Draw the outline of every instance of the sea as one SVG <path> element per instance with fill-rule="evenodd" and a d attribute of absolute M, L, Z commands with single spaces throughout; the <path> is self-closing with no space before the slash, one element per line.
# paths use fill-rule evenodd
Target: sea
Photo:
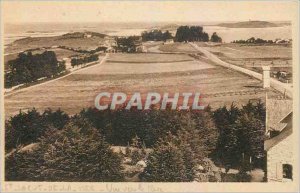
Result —
<path fill-rule="evenodd" d="M 230 42 L 234 40 L 247 39 L 252 37 L 270 40 L 274 40 L 278 38 L 283 39 L 292 39 L 292 27 L 289 25 L 278 27 L 256 28 L 233 28 L 221 27 L 216 24 L 219 22 L 207 23 L 199 23 L 195 24 L 187 23 L 170 23 L 166 22 L 156 23 L 144 23 L 140 22 L 120 23 L 111 22 L 85 23 L 52 23 L 8 23 L 4 24 L 4 45 L 9 44 L 16 40 L 28 37 L 41 37 L 62 35 L 63 34 L 73 32 L 77 32 L 90 31 L 102 33 L 115 36 L 123 36 L 140 35 L 144 31 L 155 29 L 170 29 L 171 32 L 176 33 L 176 26 L 183 25 L 202 25 L 205 32 L 206 32 L 211 36 L 214 31 L 222 38 L 224 42 Z"/>

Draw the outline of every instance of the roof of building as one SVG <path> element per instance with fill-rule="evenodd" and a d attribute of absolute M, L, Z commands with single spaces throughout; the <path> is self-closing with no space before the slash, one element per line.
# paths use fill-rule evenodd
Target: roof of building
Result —
<path fill-rule="evenodd" d="M 272 138 L 265 141 L 264 145 L 264 149 L 267 151 L 279 143 L 290 135 L 292 134 L 292 112 L 291 112 L 281 120 L 280 123 L 286 123 L 286 124 L 282 130 L 281 130 L 280 134 Z"/>
<path fill-rule="evenodd" d="M 289 114 L 291 112 L 293 105 L 292 100 L 288 99 L 272 99 L 268 98 L 266 103 L 267 115 L 267 130 L 280 131 L 283 129 L 286 124 L 285 122 L 282 122 L 282 118 Z"/>
<path fill-rule="evenodd" d="M 284 123 L 290 123 L 292 120 L 293 114 L 294 113 L 290 112 L 279 122 Z"/>

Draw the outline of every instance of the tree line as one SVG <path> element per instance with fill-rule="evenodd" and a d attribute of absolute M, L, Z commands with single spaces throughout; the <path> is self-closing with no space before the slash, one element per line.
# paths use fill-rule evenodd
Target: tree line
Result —
<path fill-rule="evenodd" d="M 89 109 L 84 109 L 79 113 L 71 117 L 62 111 L 58 110 L 53 112 L 51 109 L 47 109 L 44 113 L 40 113 L 35 109 L 29 110 L 26 112 L 20 112 L 6 121 L 6 138 L 6 150 L 8 151 L 19 146 L 28 145 L 28 144 L 37 142 L 38 138 L 42 136 L 45 130 L 51 128 L 58 129 L 58 130 L 63 128 L 67 122 L 77 122 L 77 120 L 85 120 L 104 135 L 108 143 L 118 146 L 126 146 L 137 135 L 147 147 L 153 147 L 160 137 L 167 135 L 169 131 L 173 135 L 182 127 L 188 125 L 191 121 L 195 122 L 195 126 L 198 130 L 202 130 L 203 134 L 210 132 L 217 135 L 217 130 L 214 125 L 212 119 L 206 111 L 197 111 L 193 112 L 169 110 L 163 111 L 154 109 L 142 111 L 136 109 L 128 110 L 121 108 L 114 110 L 107 109 L 107 110 L 100 111 L 94 108 L 87 108 Z"/>
<path fill-rule="evenodd" d="M 8 61 L 9 71 L 5 75 L 5 89 L 16 85 L 33 82 L 41 78 L 47 77 L 48 78 L 55 76 L 64 71 L 65 71 L 65 62 L 57 60 L 55 52 L 51 51 L 46 51 L 41 54 L 37 54 L 33 55 L 32 52 L 20 53 L 16 59 Z"/>
<path fill-rule="evenodd" d="M 171 33 L 167 30 L 168 31 L 163 32 L 160 30 L 156 30 L 158 29 L 154 30 L 147 32 L 149 31 L 145 31 L 141 34 L 142 40 L 143 41 L 165 41 L 169 39 L 173 39 L 173 37 Z"/>
<path fill-rule="evenodd" d="M 276 43 L 272 40 L 266 40 L 259 38 L 255 39 L 257 38 L 252 37 L 246 40 L 235 40 L 231 42 L 233 43 L 237 43 L 241 44 L 250 43 L 258 44 L 263 43 L 271 43 L 269 44 Z"/>
<path fill-rule="evenodd" d="M 222 42 L 222 39 L 215 31 L 209 39 L 209 34 L 203 31 L 203 27 L 199 26 L 181 26 L 177 28 L 177 29 L 175 37 L 173 37 L 171 33 L 167 30 L 168 31 L 163 32 L 160 30 L 144 31 L 141 35 L 143 41 L 165 41 L 168 39 L 173 39 L 178 42 L 201 41 L 206 42 L 210 41 L 213 42 Z"/>
<path fill-rule="evenodd" d="M 120 52 L 124 52 L 131 53 L 136 52 L 137 48 L 141 43 L 140 37 L 138 36 L 130 36 L 128 37 L 120 37 L 116 39 L 117 45 L 116 49 Z"/>
<path fill-rule="evenodd" d="M 71 58 L 71 66 L 73 67 L 84 64 L 89 63 L 94 61 L 98 61 L 99 59 L 99 55 L 97 54 L 93 54 L 91 55 L 87 55 L 80 57 L 75 57 Z"/>
<path fill-rule="evenodd" d="M 177 28 L 177 29 L 175 37 L 173 37 L 171 33 L 167 30 L 168 31 L 163 32 L 160 30 L 145 31 L 139 36 L 120 37 L 116 39 L 117 43 L 117 51 L 122 52 L 132 53 L 136 52 L 138 47 L 142 45 L 142 41 L 165 41 L 169 39 L 172 39 L 177 42 L 189 42 L 194 41 L 209 42 L 207 41 L 216 42 L 222 42 L 222 38 L 218 36 L 218 35 L 215 31 L 209 39 L 209 34 L 203 31 L 203 27 L 199 26 L 181 26 Z"/>
<path fill-rule="evenodd" d="M 17 150 L 6 157 L 6 180 L 55 181 L 124 181 L 124 175 L 122 165 L 122 154 L 113 152 L 110 146 L 126 146 L 131 145 L 137 148 L 146 147 L 154 150 L 146 156 L 145 152 L 142 156 L 137 152 L 131 152 L 131 156 L 137 161 L 141 159 L 147 159 L 147 166 L 140 176 L 141 181 L 156 182 L 178 182 L 193 181 L 197 173 L 198 164 L 205 165 L 205 159 L 209 157 L 219 164 L 230 168 L 237 167 L 242 172 L 249 170 L 249 165 L 254 165 L 264 156 L 263 147 L 265 109 L 262 103 L 254 104 L 250 102 L 242 108 L 238 108 L 233 105 L 229 108 L 223 107 L 212 111 L 209 106 L 203 111 L 178 111 L 170 109 L 163 111 L 153 109 L 145 111 L 140 111 L 136 109 L 128 110 L 123 109 L 99 111 L 93 108 L 83 110 L 78 114 L 70 116 L 60 110 L 54 111 L 48 109 L 43 113 L 39 113 L 34 109 L 19 113 L 6 121 L 5 136 L 5 143 L 6 153 Z M 21 151 L 24 146 L 34 143 L 40 144 L 32 152 Z M 246 158 L 250 156 L 254 159 L 251 164 Z M 208 181 L 220 181 L 211 177 Z M 55 160 L 61 160 L 58 164 Z"/>
<path fill-rule="evenodd" d="M 177 31 L 175 37 L 175 41 L 180 42 L 201 41 L 205 42 L 209 41 L 209 35 L 205 32 L 203 31 L 203 27 L 199 26 L 181 26 L 177 28 Z"/>

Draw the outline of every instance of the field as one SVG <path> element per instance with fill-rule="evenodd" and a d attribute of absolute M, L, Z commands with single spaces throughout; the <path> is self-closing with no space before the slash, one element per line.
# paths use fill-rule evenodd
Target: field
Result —
<path fill-rule="evenodd" d="M 239 106 L 244 104 L 253 99 L 265 99 L 265 92 L 262 88 L 262 83 L 255 79 L 237 72 L 215 65 L 207 60 L 203 59 L 195 60 L 187 55 L 177 54 L 117 54 L 110 54 L 106 62 L 82 69 L 75 72 L 64 78 L 41 85 L 39 85 L 15 92 L 5 97 L 5 117 L 7 118 L 12 115 L 18 113 L 20 109 L 25 110 L 33 107 L 42 111 L 47 108 L 55 109 L 60 108 L 70 114 L 74 114 L 85 108 L 94 106 L 95 96 L 101 92 L 124 92 L 128 94 L 135 92 L 141 92 L 143 98 L 147 92 L 170 93 L 181 92 L 201 92 L 202 96 L 201 101 L 203 105 L 209 104 L 214 108 L 226 105 L 231 105 L 233 101 Z M 281 94 L 271 89 L 269 96 L 277 96 Z"/>
<path fill-rule="evenodd" d="M 249 45 L 229 44 L 221 44 L 218 46 L 207 46 L 206 48 L 210 51 L 215 52 L 219 52 L 224 54 L 224 56 L 235 59 L 249 58 L 250 59 L 258 58 L 256 59 L 264 58 L 270 59 L 283 58 L 291 58 L 292 56 L 292 51 L 291 47 L 287 46 L 279 45 L 267 45 L 261 46 Z"/>
<path fill-rule="evenodd" d="M 216 46 L 205 46 L 205 48 L 219 57 L 220 59 L 229 63 L 244 67 L 252 70 L 260 72 L 262 71 L 261 66 L 264 65 L 269 65 L 272 67 L 271 70 L 277 71 L 283 71 L 292 72 L 292 49 L 290 45 L 250 45 L 228 44 L 223 44 Z M 203 46 L 203 43 L 200 44 Z"/>
<path fill-rule="evenodd" d="M 111 62 L 130 63 L 160 63 L 175 62 L 179 62 L 192 61 L 193 59 L 185 54 L 158 54 L 152 53 L 154 54 L 148 53 L 130 54 L 126 54 L 118 53 L 120 54 L 111 55 L 114 56 L 107 60 Z"/>

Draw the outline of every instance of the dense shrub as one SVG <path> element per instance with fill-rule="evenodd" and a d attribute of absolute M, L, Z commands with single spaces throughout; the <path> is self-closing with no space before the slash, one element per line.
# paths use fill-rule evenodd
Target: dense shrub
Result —
<path fill-rule="evenodd" d="M 134 149 L 131 153 L 131 157 L 130 155 L 132 162 L 133 166 L 134 165 L 139 161 L 143 159 L 144 157 L 139 150 L 140 149 Z"/>

